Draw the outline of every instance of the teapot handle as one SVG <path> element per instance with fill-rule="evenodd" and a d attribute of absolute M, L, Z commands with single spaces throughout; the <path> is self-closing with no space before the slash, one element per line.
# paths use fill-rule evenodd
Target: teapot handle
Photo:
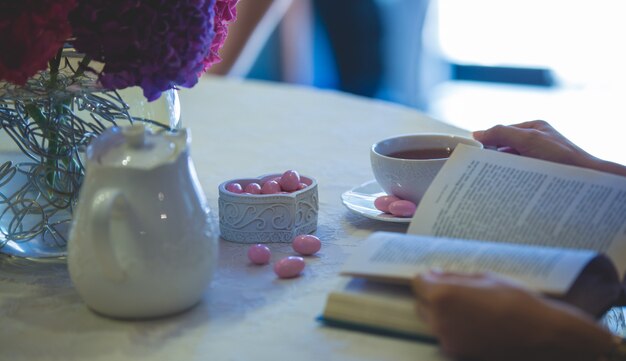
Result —
<path fill-rule="evenodd" d="M 113 281 L 120 282 L 126 278 L 126 274 L 122 268 L 116 255 L 110 235 L 111 218 L 117 213 L 125 213 L 125 209 L 127 205 L 126 197 L 119 191 L 114 189 L 106 189 L 98 192 L 94 199 L 96 200 L 93 204 L 93 226 L 91 239 L 93 243 L 93 248 L 105 276 Z"/>

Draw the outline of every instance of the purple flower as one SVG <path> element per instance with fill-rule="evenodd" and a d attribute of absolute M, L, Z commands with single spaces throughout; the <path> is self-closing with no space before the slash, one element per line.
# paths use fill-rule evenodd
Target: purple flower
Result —
<path fill-rule="evenodd" d="M 141 86 L 146 98 L 151 101 L 157 99 L 163 91 L 179 86 L 191 87 L 197 83 L 198 77 L 205 68 L 205 60 L 210 56 L 212 43 L 216 36 L 214 28 L 214 8 L 215 0 L 92 0 L 80 1 L 76 10 L 71 13 L 70 18 L 75 38 L 74 43 L 75 48 L 93 59 L 104 63 L 104 67 L 99 77 L 103 86 L 110 89 L 120 89 L 132 86 Z M 218 3 L 230 1 L 218 0 Z"/>

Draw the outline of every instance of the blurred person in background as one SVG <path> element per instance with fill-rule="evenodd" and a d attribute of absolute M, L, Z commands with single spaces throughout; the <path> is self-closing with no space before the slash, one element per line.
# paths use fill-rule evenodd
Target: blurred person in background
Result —
<path fill-rule="evenodd" d="M 238 21 L 230 25 L 228 40 L 221 51 L 222 61 L 211 69 L 212 74 L 245 77 L 251 75 L 256 78 L 333 88 L 362 96 L 379 98 L 422 109 L 427 109 L 428 91 L 436 84 L 449 76 L 448 68 L 432 45 L 436 42 L 436 15 L 436 1 L 425 0 L 241 0 L 238 6 Z"/>

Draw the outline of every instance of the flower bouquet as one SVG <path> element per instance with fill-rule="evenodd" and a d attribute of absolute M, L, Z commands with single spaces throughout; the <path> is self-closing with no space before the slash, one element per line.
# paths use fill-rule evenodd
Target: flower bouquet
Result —
<path fill-rule="evenodd" d="M 67 231 L 84 172 L 81 160 L 81 152 L 91 139 L 108 127 L 123 122 L 145 122 L 161 128 L 176 127 L 178 107 L 175 90 L 179 87 L 192 87 L 209 67 L 220 60 L 218 53 L 227 35 L 227 25 L 236 18 L 236 0 L 22 0 L 0 2 L 0 151 L 4 151 L 8 143 L 16 145 L 17 156 L 0 152 L 0 252 L 25 257 L 55 257 L 64 255 Z M 148 105 L 165 101 L 169 119 L 157 119 L 153 116 L 138 116 L 125 99 L 124 91 L 140 88 Z"/>

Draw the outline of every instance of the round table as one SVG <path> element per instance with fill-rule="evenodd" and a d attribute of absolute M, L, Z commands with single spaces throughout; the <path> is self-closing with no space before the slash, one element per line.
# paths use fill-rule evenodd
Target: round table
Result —
<path fill-rule="evenodd" d="M 327 293 L 340 282 L 338 273 L 344 261 L 369 234 L 378 230 L 405 232 L 407 225 L 384 223 L 349 212 L 341 203 L 342 193 L 373 178 L 369 161 L 369 147 L 377 140 L 402 133 L 441 132 L 468 135 L 468 132 L 432 119 L 410 108 L 330 91 L 272 83 L 205 77 L 192 89 L 181 90 L 183 125 L 191 129 L 192 138 L 191 153 L 201 183 L 216 217 L 217 209 L 218 184 L 227 179 L 249 177 L 293 169 L 317 179 L 319 186 L 319 216 L 316 234 L 323 240 L 322 250 L 315 256 L 306 258 L 306 267 L 301 277 L 287 280 L 277 279 L 270 266 L 252 266 L 246 258 L 247 245 L 220 240 L 219 262 L 213 280 L 199 305 L 179 315 L 147 321 L 125 321 L 106 318 L 89 310 L 73 288 L 64 262 L 38 262 L 0 257 L 0 360 L 168 360 L 435 360 L 444 359 L 436 346 L 422 343 L 327 327 L 315 321 L 322 311 Z M 275 261 L 293 253 L 289 244 L 269 244 Z"/>

